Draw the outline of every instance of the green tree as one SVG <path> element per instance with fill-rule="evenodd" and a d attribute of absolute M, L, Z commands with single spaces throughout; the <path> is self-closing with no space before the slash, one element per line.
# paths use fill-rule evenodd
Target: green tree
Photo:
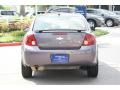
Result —
<path fill-rule="evenodd" d="M 4 9 L 5 8 L 1 5 L 0 4 L 0 9 Z"/>
<path fill-rule="evenodd" d="M 10 6 L 4 5 L 6 6 L 0 5 L 0 9 L 5 10 L 11 10 L 12 7 Z"/>

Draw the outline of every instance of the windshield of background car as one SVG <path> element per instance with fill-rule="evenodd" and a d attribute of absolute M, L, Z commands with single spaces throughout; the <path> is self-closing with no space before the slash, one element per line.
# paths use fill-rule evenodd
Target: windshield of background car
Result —
<path fill-rule="evenodd" d="M 47 30 L 51 29 L 49 30 L 54 29 L 52 30 L 59 29 L 68 29 L 72 30 L 70 29 L 75 30 L 73 29 L 78 30 L 86 30 L 87 23 L 86 25 L 85 20 L 85 19 L 80 17 L 76 17 L 62 16 L 51 16 L 43 17 L 45 16 L 41 17 L 43 16 L 36 18 L 33 29 L 34 31 L 37 30 Z"/>

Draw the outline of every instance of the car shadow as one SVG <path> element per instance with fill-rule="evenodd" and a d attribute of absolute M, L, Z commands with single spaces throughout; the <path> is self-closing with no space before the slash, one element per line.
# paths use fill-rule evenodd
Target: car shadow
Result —
<path fill-rule="evenodd" d="M 84 71 L 80 70 L 58 70 L 52 71 L 54 70 L 49 71 L 45 71 L 39 72 L 34 73 L 34 74 L 33 78 L 25 79 L 32 82 L 33 82 L 38 85 L 112 85 L 116 84 L 114 85 L 120 84 L 120 71 L 119 71 L 116 69 L 102 62 L 100 62 L 99 67 L 99 73 L 97 78 L 88 78 L 86 74 L 88 74 Z"/>

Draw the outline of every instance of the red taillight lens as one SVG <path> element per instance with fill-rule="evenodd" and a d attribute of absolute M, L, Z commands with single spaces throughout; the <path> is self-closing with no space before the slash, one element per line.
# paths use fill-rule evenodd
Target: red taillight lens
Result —
<path fill-rule="evenodd" d="M 93 45 L 97 42 L 96 41 L 94 36 L 90 34 L 86 34 L 83 42 L 83 46 L 86 46 Z"/>
<path fill-rule="evenodd" d="M 34 34 L 30 35 L 28 35 L 26 39 L 26 45 L 32 46 L 36 46 L 37 44 Z"/>

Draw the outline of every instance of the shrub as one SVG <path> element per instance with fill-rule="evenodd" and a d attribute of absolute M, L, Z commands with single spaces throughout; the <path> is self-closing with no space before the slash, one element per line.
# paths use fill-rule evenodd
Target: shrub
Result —
<path fill-rule="evenodd" d="M 10 35 L 16 37 L 17 36 L 21 36 L 21 37 L 25 35 L 25 32 L 23 31 L 13 31 L 15 32 L 11 32 Z"/>
<path fill-rule="evenodd" d="M 0 33 L 0 37 L 4 36 L 3 35 L 3 33 Z"/>
<path fill-rule="evenodd" d="M 22 20 L 21 20 L 18 18 L 14 19 L 13 17 L 13 20 L 11 20 L 7 21 L 6 19 L 4 20 L 0 19 L 0 33 L 3 32 L 7 32 L 19 30 L 23 30 L 29 27 L 32 21 L 32 19 L 25 18 Z"/>
<path fill-rule="evenodd" d="M 9 23 L 9 29 L 12 31 L 19 30 L 23 30 L 29 27 L 31 23 L 31 21 L 24 20 L 22 21 L 13 21 Z"/>
<path fill-rule="evenodd" d="M 4 32 L 8 32 L 8 26 L 6 22 L 0 22 L 0 33 Z"/>

